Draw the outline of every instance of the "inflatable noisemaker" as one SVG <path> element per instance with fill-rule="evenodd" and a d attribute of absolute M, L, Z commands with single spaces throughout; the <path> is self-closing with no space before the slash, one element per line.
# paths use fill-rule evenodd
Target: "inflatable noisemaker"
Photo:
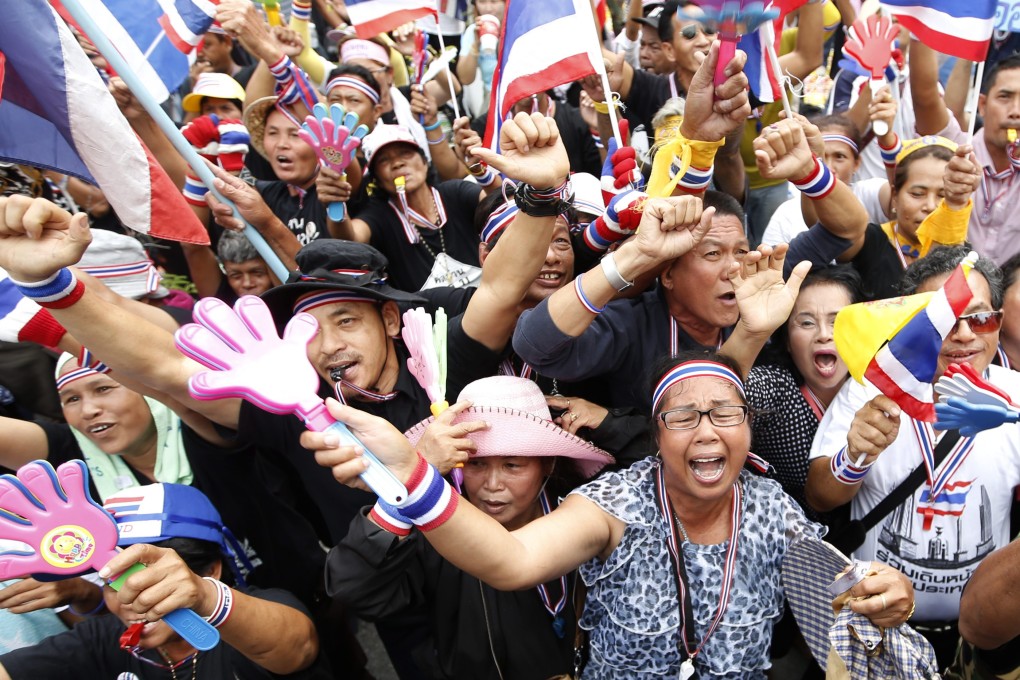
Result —
<path fill-rule="evenodd" d="M 848 37 L 843 50 L 853 59 L 870 72 L 870 86 L 873 96 L 885 85 L 885 70 L 889 65 L 898 31 L 898 27 L 890 17 L 873 14 L 865 18 L 857 19 L 848 32 Z M 882 136 L 890 132 L 886 121 L 875 121 L 873 127 L 875 135 Z"/>
<path fill-rule="evenodd" d="M 984 430 L 996 428 L 1003 424 L 1020 422 L 1020 411 L 1006 392 L 985 380 L 968 363 L 960 364 L 952 363 L 934 386 L 940 400 L 935 406 L 937 420 L 933 426 L 940 430 L 959 429 L 962 436 L 971 437 Z"/>
<path fill-rule="evenodd" d="M 693 16 L 680 13 L 680 20 L 693 19 L 713 28 L 717 31 L 720 42 L 718 60 L 714 77 L 714 85 L 719 86 L 726 80 L 725 67 L 735 57 L 736 46 L 742 36 L 754 32 L 763 22 L 773 20 L 779 16 L 779 11 L 775 9 L 766 9 L 762 1 L 747 2 L 743 0 L 708 0 L 698 4 L 705 14 L 698 16 Z"/>
<path fill-rule="evenodd" d="M 436 417 L 449 407 L 445 394 L 447 371 L 447 316 L 443 308 L 437 310 L 434 324 L 428 313 L 421 307 L 405 311 L 403 318 L 402 337 L 410 355 L 407 361 L 408 368 L 429 397 L 431 414 Z M 459 492 L 463 479 L 462 466 L 458 465 L 451 473 L 454 484 Z"/>
<path fill-rule="evenodd" d="M 347 111 L 339 104 L 332 104 L 328 109 L 320 102 L 313 107 L 313 115 L 307 116 L 298 133 L 302 140 L 312 147 L 321 164 L 340 174 L 346 180 L 346 169 L 354 159 L 355 153 L 362 140 L 369 132 L 368 127 L 363 124 L 359 125 L 359 118 L 356 113 Z M 334 202 L 327 205 L 327 212 L 330 219 L 340 222 L 344 217 L 344 203 Z"/>
<path fill-rule="evenodd" d="M 318 323 L 312 315 L 300 312 L 287 323 L 282 339 L 278 334 L 270 310 L 259 297 L 243 295 L 232 308 L 215 298 L 204 298 L 195 305 L 193 315 L 195 322 L 182 327 L 174 334 L 178 349 L 211 370 L 194 374 L 189 380 L 189 391 L 194 398 L 202 400 L 242 398 L 271 413 L 297 415 L 310 430 L 330 433 L 338 436 L 342 445 L 362 447 L 368 468 L 359 476 L 381 499 L 395 506 L 406 500 L 406 488 L 344 425 L 333 418 L 317 393 L 320 378 L 306 356 L 307 346 L 319 331 Z"/>
<path fill-rule="evenodd" d="M 262 5 L 266 15 L 267 21 L 270 26 L 282 26 L 283 24 L 280 13 L 280 4 L 278 0 L 254 0 Z"/>
<path fill-rule="evenodd" d="M 68 461 L 55 469 L 46 461 L 40 460 L 29 463 L 18 470 L 16 475 L 3 475 L 0 479 L 0 538 L 27 544 L 32 550 L 0 552 L 0 579 L 31 577 L 45 581 L 59 580 L 79 575 L 92 570 L 96 571 L 118 554 L 118 527 L 114 518 L 89 496 L 89 472 L 84 462 L 79 460 Z M 185 640 L 198 650 L 207 651 L 216 646 L 220 638 L 218 631 L 191 609 L 179 609 L 164 615 L 163 620 Z M 146 567 L 138 562 L 107 584 L 118 591 L 129 576 Z"/>

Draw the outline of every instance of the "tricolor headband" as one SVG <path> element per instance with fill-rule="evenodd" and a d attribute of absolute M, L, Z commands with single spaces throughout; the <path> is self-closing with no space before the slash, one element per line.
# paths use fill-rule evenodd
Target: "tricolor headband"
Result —
<path fill-rule="evenodd" d="M 487 246 L 491 246 L 497 238 L 512 222 L 515 218 L 519 210 L 516 204 L 512 202 L 506 203 L 491 214 L 481 232 L 481 239 Z"/>
<path fill-rule="evenodd" d="M 350 292 L 342 291 L 326 290 L 328 291 L 317 291 L 303 296 L 296 301 L 294 305 L 293 312 L 295 314 L 306 312 L 325 305 L 347 302 L 361 302 L 374 303 L 379 301 L 366 296 L 360 296 Z"/>
<path fill-rule="evenodd" d="M 366 96 L 375 104 L 379 104 L 381 99 L 379 93 L 375 91 L 372 87 L 360 79 L 350 76 L 342 75 L 332 79 L 327 83 L 326 90 L 327 96 L 335 87 L 344 86 L 357 90 Z"/>
<path fill-rule="evenodd" d="M 368 59 L 376 62 L 384 66 L 390 66 L 390 59 L 388 50 L 377 43 L 368 40 L 356 39 L 345 41 L 340 49 L 341 62 L 346 62 L 356 59 Z"/>
<path fill-rule="evenodd" d="M 657 413 L 661 402 L 667 393 L 672 387 L 685 380 L 700 377 L 710 377 L 725 380 L 733 384 L 742 397 L 745 397 L 744 387 L 741 378 L 730 368 L 720 363 L 706 360 L 696 360 L 683 363 L 671 370 L 659 380 L 653 392 L 652 412 Z"/>
<path fill-rule="evenodd" d="M 129 276 L 146 275 L 146 285 L 147 293 L 151 293 L 157 290 L 162 276 L 149 259 L 136 262 L 108 265 L 102 265 L 78 266 L 78 268 L 96 278 L 103 279 L 110 279 Z"/>
<path fill-rule="evenodd" d="M 842 142 L 851 148 L 856 156 L 860 154 L 858 146 L 852 139 L 845 135 L 834 133 L 827 133 L 822 135 L 823 141 L 831 141 Z"/>
<path fill-rule="evenodd" d="M 58 392 L 72 382 L 94 375 L 102 375 L 110 372 L 110 368 L 94 358 L 86 348 L 82 348 L 81 358 L 76 358 L 67 353 L 63 354 L 57 363 L 55 376 L 56 388 Z M 59 375 L 63 368 L 72 360 L 80 367 L 63 375 Z"/>

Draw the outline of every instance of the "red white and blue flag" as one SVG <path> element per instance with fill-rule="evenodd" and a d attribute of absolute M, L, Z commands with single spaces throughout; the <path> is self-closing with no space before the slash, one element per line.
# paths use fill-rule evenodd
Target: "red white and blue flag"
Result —
<path fill-rule="evenodd" d="M 370 38 L 389 31 L 408 22 L 428 16 L 437 14 L 436 0 L 346 0 L 346 6 L 350 20 L 360 38 Z"/>
<path fill-rule="evenodd" d="M 213 22 L 217 0 L 79 0 L 79 4 L 85 9 L 127 62 L 130 67 L 143 81 L 146 88 L 157 101 L 163 102 L 188 78 L 190 66 L 194 59 L 194 49 Z M 62 9 L 59 0 L 51 0 L 58 10 Z"/>
<path fill-rule="evenodd" d="M 942 516 L 961 516 L 966 506 L 967 497 L 972 488 L 973 480 L 953 482 L 945 485 L 941 491 L 937 493 L 932 502 L 930 488 L 926 488 L 922 492 L 918 509 L 919 513 L 925 514 L 925 508 L 931 508 L 931 514 Z"/>
<path fill-rule="evenodd" d="M 914 419 L 930 423 L 935 421 L 933 381 L 943 341 L 956 326 L 957 320 L 972 299 L 973 294 L 967 281 L 967 275 L 976 260 L 976 254 L 972 253 L 953 272 L 941 289 L 934 293 L 927 305 L 915 314 L 878 352 L 870 362 L 863 375 L 884 394 L 892 399 Z"/>
<path fill-rule="evenodd" d="M 99 186 L 125 226 L 156 237 L 208 245 L 208 234 L 185 202 L 179 190 L 132 131 L 102 79 L 65 23 L 47 3 L 34 1 L 11 3 L 5 7 L 4 19 L 0 24 L 0 50 L 6 57 L 5 84 L 0 109 L 0 159 L 67 173 Z"/>
<path fill-rule="evenodd" d="M 572 82 L 604 70 L 604 63 L 596 33 L 589 0 L 508 0 L 500 38 L 498 59 L 492 86 L 485 141 L 488 147 L 498 151 L 500 127 L 514 104 L 523 99 L 563 84 Z"/>
<path fill-rule="evenodd" d="M 750 90 L 759 101 L 765 103 L 777 102 L 782 98 L 781 85 L 771 65 L 766 46 L 771 38 L 777 54 L 779 54 L 779 37 L 775 30 L 769 30 L 769 22 L 765 22 L 751 33 L 742 36 L 738 43 L 737 48 L 744 51 L 748 57 L 743 71 L 748 79 Z"/>
<path fill-rule="evenodd" d="M 995 25 L 996 0 L 922 0 L 882 0 L 882 4 L 903 26 L 924 43 L 936 51 L 973 61 L 984 61 L 987 55 L 988 45 Z"/>

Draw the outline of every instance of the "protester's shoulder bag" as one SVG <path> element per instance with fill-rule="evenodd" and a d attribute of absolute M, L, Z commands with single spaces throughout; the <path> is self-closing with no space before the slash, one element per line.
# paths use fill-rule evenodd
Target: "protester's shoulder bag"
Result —
<path fill-rule="evenodd" d="M 862 545 L 868 532 L 911 496 L 927 479 L 927 468 L 922 461 L 905 480 L 868 513 L 863 518 L 849 521 L 838 534 L 828 539 L 830 543 L 846 555 L 850 554 Z M 937 444 L 934 453 L 934 467 L 936 470 L 960 438 L 959 430 L 948 430 Z"/>

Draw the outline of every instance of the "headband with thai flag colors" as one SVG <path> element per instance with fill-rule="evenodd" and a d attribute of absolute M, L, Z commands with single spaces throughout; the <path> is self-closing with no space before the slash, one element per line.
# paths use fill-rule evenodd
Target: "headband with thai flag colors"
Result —
<path fill-rule="evenodd" d="M 294 303 L 293 314 L 312 311 L 310 310 L 326 305 L 347 302 L 361 302 L 374 303 L 379 301 L 376 299 L 344 291 L 327 290 L 325 291 L 316 291 L 303 296 Z"/>
<path fill-rule="evenodd" d="M 491 246 L 500 234 L 511 224 L 518 214 L 519 210 L 515 202 L 507 202 L 495 210 L 490 216 L 480 234 L 482 240 L 487 246 Z"/>
<path fill-rule="evenodd" d="M 90 376 L 109 373 L 111 369 L 94 357 L 87 348 L 82 347 L 79 357 L 76 358 L 72 355 L 65 353 L 58 362 L 56 369 L 56 389 L 59 391 L 71 383 Z M 68 362 L 75 362 L 78 368 L 62 375 L 60 373 Z"/>
<path fill-rule="evenodd" d="M 657 413 L 660 405 L 667 392 L 674 386 L 685 380 L 700 377 L 709 377 L 723 379 L 733 384 L 742 397 L 745 397 L 744 387 L 741 379 L 733 370 L 721 363 L 704 360 L 696 360 L 682 363 L 671 370 L 659 380 L 653 392 L 653 402 L 652 407 L 653 413 Z"/>
<path fill-rule="evenodd" d="M 367 97 L 375 104 L 379 104 L 381 100 L 380 94 L 373 89 L 370 85 L 358 78 L 342 75 L 334 78 L 329 81 L 326 86 L 326 92 L 327 96 L 335 87 L 344 86 L 354 89 L 362 93 Z"/>

